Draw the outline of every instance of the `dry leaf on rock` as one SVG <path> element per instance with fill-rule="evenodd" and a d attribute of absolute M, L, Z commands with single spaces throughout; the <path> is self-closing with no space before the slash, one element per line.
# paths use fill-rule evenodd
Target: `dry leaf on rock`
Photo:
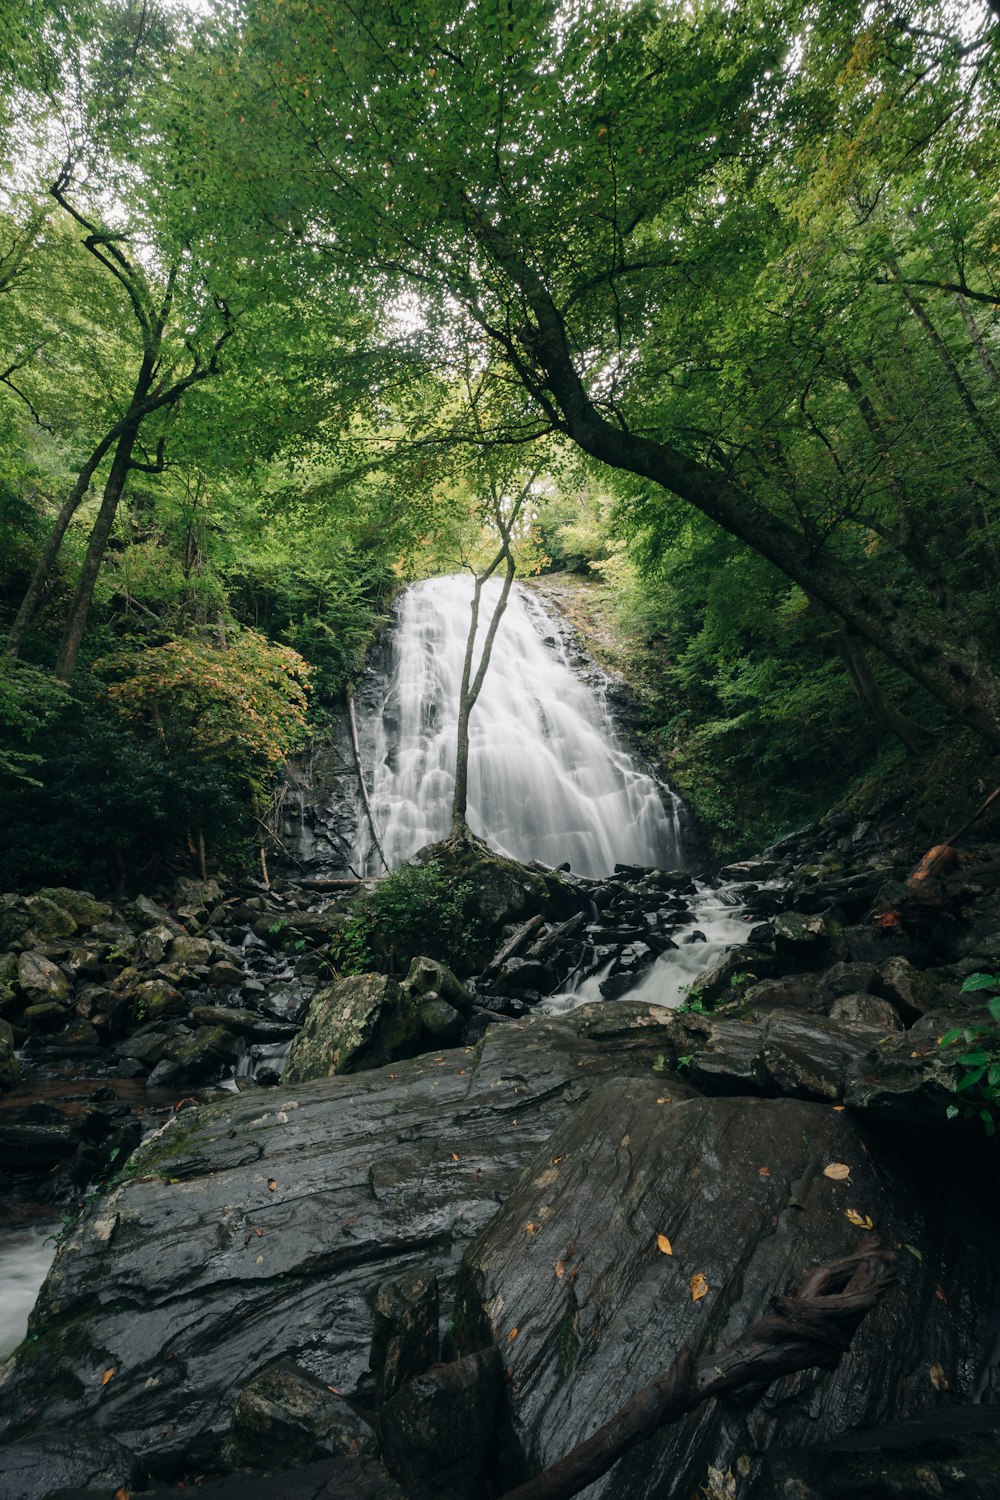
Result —
<path fill-rule="evenodd" d="M 874 1222 L 871 1216 L 861 1214 L 852 1208 L 845 1210 L 845 1215 L 851 1223 L 857 1227 L 869 1230 L 874 1230 Z"/>
<path fill-rule="evenodd" d="M 662 1253 L 669 1256 L 673 1254 L 672 1247 L 670 1241 L 666 1235 L 659 1233 L 656 1237 L 657 1246 Z"/>
<path fill-rule="evenodd" d="M 851 1169 L 846 1163 L 834 1162 L 827 1165 L 823 1170 L 823 1175 L 831 1180 L 842 1181 L 847 1180 L 850 1176 Z"/>
<path fill-rule="evenodd" d="M 690 1278 L 691 1301 L 698 1301 L 705 1297 L 709 1289 L 707 1281 L 704 1275 L 700 1272 L 695 1274 Z"/>

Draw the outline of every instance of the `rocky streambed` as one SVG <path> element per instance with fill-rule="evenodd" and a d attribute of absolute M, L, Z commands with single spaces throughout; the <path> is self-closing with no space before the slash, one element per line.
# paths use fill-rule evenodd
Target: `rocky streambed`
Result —
<path fill-rule="evenodd" d="M 726 874 L 745 915 L 746 940 L 708 965 L 678 1011 L 650 1003 L 648 988 L 697 930 L 699 892 L 686 876 L 626 869 L 608 883 L 564 879 L 499 863 L 490 875 L 495 951 L 459 978 L 428 960 L 399 975 L 332 979 L 323 952 L 344 914 L 327 893 L 180 887 L 159 903 L 96 911 L 57 891 L 5 902 L 5 1016 L 26 1078 L 8 1066 L 4 1129 L 77 1132 L 42 1174 L 17 1157 L 8 1184 L 71 1197 L 96 1176 L 114 1179 L 87 1200 L 63 1240 L 21 1348 L 0 1372 L 0 1496 L 28 1500 L 67 1486 L 99 1494 L 199 1478 L 206 1494 L 472 1496 L 499 1494 L 564 1454 L 689 1344 L 706 1353 L 727 1343 L 814 1264 L 851 1252 L 873 1231 L 899 1258 L 896 1288 L 863 1325 L 836 1369 L 790 1375 L 759 1396 L 713 1403 L 633 1450 L 589 1495 L 779 1495 L 1000 1495 L 1000 1429 L 997 1413 L 1000 1301 L 993 1147 L 978 1123 L 944 1118 L 962 1070 L 937 1037 L 983 1007 L 960 989 L 969 972 L 995 972 L 1000 933 L 995 850 L 980 846 L 916 892 L 902 884 L 913 853 L 892 844 L 891 827 L 829 821 Z M 114 1098 L 88 1101 L 108 1128 L 18 1119 L 17 1091 L 69 1063 Z M 162 1125 L 131 1153 L 137 1117 L 113 1092 L 140 1077 L 167 1088 Z M 544 1013 L 552 995 L 628 975 L 642 998 L 596 1000 L 562 1016 Z M 173 1108 L 228 1068 L 240 1093 Z M 27 986 L 41 958 L 65 979 L 58 995 Z M 280 1082 L 275 1051 L 295 1033 L 292 1058 Z"/>

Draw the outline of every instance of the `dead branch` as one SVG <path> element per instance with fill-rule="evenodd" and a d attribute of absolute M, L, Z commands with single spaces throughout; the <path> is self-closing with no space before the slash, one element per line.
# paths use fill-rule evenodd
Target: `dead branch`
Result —
<path fill-rule="evenodd" d="M 760 1391 L 775 1380 L 813 1366 L 834 1368 L 864 1316 L 883 1299 L 895 1280 L 896 1257 L 882 1249 L 877 1239 L 868 1236 L 860 1252 L 819 1267 L 791 1294 L 772 1298 L 772 1313 L 754 1324 L 724 1350 L 697 1358 L 686 1346 L 661 1375 L 633 1396 L 608 1423 L 550 1468 L 502 1496 L 502 1500 L 568 1500 L 609 1470 L 629 1449 L 715 1397 L 752 1387 Z"/>

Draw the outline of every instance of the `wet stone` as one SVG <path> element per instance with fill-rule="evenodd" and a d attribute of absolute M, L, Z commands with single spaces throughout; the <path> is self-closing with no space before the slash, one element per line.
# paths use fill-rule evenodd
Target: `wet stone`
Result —
<path fill-rule="evenodd" d="M 279 1463 L 284 1468 L 305 1464 L 324 1457 L 356 1457 L 374 1452 L 374 1434 L 370 1425 L 324 1382 L 289 1361 L 281 1361 L 257 1373 L 242 1388 L 234 1408 L 233 1425 L 225 1453 L 230 1462 L 267 1468 Z"/>
<path fill-rule="evenodd" d="M 72 992 L 70 982 L 60 968 L 49 959 L 36 952 L 29 951 L 21 954 L 17 964 L 18 985 L 30 1004 L 37 1006 L 45 1002 L 61 1002 L 67 1000 Z"/>
<path fill-rule="evenodd" d="M 417 1268 L 379 1287 L 374 1300 L 374 1317 L 370 1362 L 376 1385 L 375 1397 L 377 1406 L 383 1405 L 410 1378 L 424 1373 L 439 1357 L 439 1291 L 437 1277 L 432 1271 Z"/>

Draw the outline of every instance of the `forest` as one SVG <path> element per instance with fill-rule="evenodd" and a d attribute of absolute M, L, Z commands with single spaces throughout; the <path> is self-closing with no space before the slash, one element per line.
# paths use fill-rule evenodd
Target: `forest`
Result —
<path fill-rule="evenodd" d="M 0 624 L 0 799 L 9 883 L 140 884 L 196 854 L 245 866 L 266 834 L 275 773 L 353 684 L 400 588 L 411 579 L 481 564 L 494 550 L 491 499 L 525 493 L 513 546 L 520 576 L 566 569 L 600 582 L 600 609 L 639 697 L 646 748 L 693 807 L 716 854 L 747 853 L 867 782 L 946 760 L 964 786 L 1000 748 L 998 645 L 1000 415 L 997 6 L 942 3 L 574 3 L 365 5 L 329 0 L 12 0 L 0 19 Z"/>

